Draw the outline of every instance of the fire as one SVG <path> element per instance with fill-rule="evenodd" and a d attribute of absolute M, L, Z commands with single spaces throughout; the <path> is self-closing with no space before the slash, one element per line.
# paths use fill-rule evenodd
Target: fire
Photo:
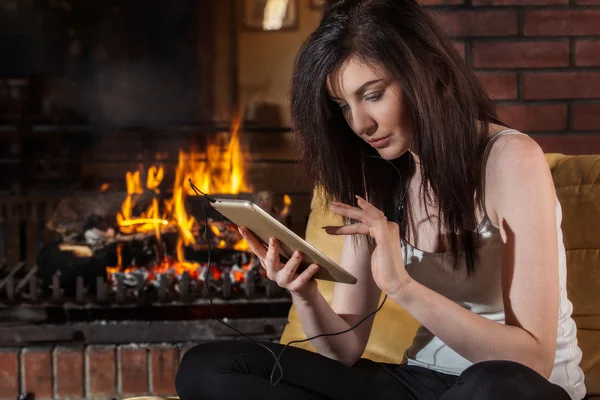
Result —
<path fill-rule="evenodd" d="M 175 181 L 176 189 L 182 187 L 186 194 L 191 195 L 195 194 L 188 183 L 188 178 L 192 180 L 202 192 L 207 193 L 234 194 L 253 191 L 251 187 L 246 183 L 244 157 L 241 150 L 239 135 L 240 122 L 238 117 L 232 125 L 230 139 L 224 152 L 221 145 L 217 141 L 208 143 L 206 153 L 190 153 L 180 150 L 177 174 Z"/>
<path fill-rule="evenodd" d="M 199 225 L 193 216 L 188 215 L 185 206 L 186 197 L 195 195 L 189 184 L 190 178 L 204 193 L 234 194 L 253 191 L 247 182 L 245 174 L 245 161 L 241 149 L 239 135 L 240 119 L 238 116 L 232 124 L 229 142 L 224 146 L 214 139 L 207 144 L 206 152 L 180 151 L 170 198 L 161 200 L 161 188 L 165 174 L 164 165 L 153 165 L 146 171 L 144 183 L 141 170 L 126 173 L 126 181 L 127 195 L 116 218 L 121 234 L 154 234 L 159 243 L 166 232 L 177 233 L 176 260 L 165 257 L 157 262 L 150 274 L 156 274 L 172 271 L 179 275 L 186 271 L 196 280 L 201 274 L 199 264 L 187 261 L 184 256 L 184 247 L 197 245 L 193 231 Z M 227 245 L 223 237 L 225 230 L 235 228 L 210 224 L 209 228 L 214 235 L 220 238 L 218 247 L 223 248 Z M 131 268 L 123 269 L 122 247 L 120 243 L 117 249 L 118 266 L 106 268 L 108 275 L 121 271 L 128 272 Z M 142 212 L 133 212 L 138 204 L 149 191 L 153 192 L 150 204 Z M 243 251 L 250 247 L 240 236 L 233 249 Z"/>

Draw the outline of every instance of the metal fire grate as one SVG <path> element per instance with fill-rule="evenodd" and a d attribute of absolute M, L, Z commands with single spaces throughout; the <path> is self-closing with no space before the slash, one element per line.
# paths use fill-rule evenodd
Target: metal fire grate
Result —
<path fill-rule="evenodd" d="M 268 279 L 258 278 L 255 285 L 235 285 L 226 278 L 221 282 L 211 282 L 212 310 L 204 282 L 191 280 L 186 272 L 176 281 L 166 273 L 143 286 L 143 275 L 118 273 L 113 281 L 106 281 L 99 277 L 94 291 L 84 285 L 82 276 L 77 278 L 73 297 L 67 296 L 60 284 L 58 273 L 53 277 L 53 285 L 47 296 L 41 285 L 36 266 L 27 270 L 25 262 L 21 262 L 2 276 L 0 280 L 0 347 L 65 343 L 94 344 L 144 342 L 151 343 L 174 342 L 198 342 L 239 336 L 228 328 L 211 319 L 213 310 L 219 318 L 225 319 L 239 330 L 257 339 L 272 340 L 279 338 L 286 323 L 291 301 L 290 295 Z M 7 268 L 4 262 L 2 271 Z"/>
<path fill-rule="evenodd" d="M 196 342 L 239 337 L 236 333 L 211 318 L 214 310 L 217 316 L 253 338 L 265 340 L 277 340 L 283 331 L 291 303 L 290 294 L 263 276 L 258 264 L 247 252 L 211 252 L 211 269 L 218 269 L 218 274 L 209 274 L 210 293 L 215 308 L 210 303 L 204 279 L 204 269 L 199 270 L 198 277 L 192 277 L 188 271 L 177 275 L 172 272 L 156 273 L 142 268 L 131 272 L 116 272 L 107 277 L 105 272 L 83 276 L 72 276 L 61 272 L 38 267 L 43 243 L 53 242 L 53 236 L 44 226 L 55 203 L 44 200 L 37 202 L 12 200 L 0 203 L 0 229 L 3 239 L 5 259 L 0 262 L 0 347 L 68 344 L 104 344 Z M 244 279 L 234 279 L 232 275 L 244 273 Z M 206 259 L 205 255 L 197 253 L 198 259 Z M 242 270 L 236 265 L 251 266 Z"/>

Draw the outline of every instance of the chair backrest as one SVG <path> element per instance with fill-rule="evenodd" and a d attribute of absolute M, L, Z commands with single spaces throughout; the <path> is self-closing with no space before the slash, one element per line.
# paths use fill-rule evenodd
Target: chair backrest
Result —
<path fill-rule="evenodd" d="M 573 317 L 577 325 L 579 345 L 583 352 L 582 368 L 586 375 L 586 383 L 589 395 L 600 395 L 600 155 L 570 156 L 558 154 L 547 154 L 546 158 L 550 166 L 558 198 L 561 204 L 563 214 L 562 229 L 567 256 L 567 266 L 568 270 L 567 281 L 568 296 L 574 307 Z"/>

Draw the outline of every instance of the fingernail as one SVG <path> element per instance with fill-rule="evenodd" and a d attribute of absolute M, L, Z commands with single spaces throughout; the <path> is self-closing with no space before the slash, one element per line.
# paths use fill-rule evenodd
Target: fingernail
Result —
<path fill-rule="evenodd" d="M 274 238 L 271 237 L 269 240 L 269 244 L 272 245 L 274 245 Z"/>

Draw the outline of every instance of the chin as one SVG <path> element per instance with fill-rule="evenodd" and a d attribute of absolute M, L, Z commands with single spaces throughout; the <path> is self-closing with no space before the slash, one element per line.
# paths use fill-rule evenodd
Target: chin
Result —
<path fill-rule="evenodd" d="M 388 160 L 392 160 L 396 159 L 400 157 L 408 151 L 408 149 L 404 149 L 402 150 L 398 149 L 391 145 L 385 148 L 379 149 L 377 150 L 379 154 L 383 159 Z"/>

